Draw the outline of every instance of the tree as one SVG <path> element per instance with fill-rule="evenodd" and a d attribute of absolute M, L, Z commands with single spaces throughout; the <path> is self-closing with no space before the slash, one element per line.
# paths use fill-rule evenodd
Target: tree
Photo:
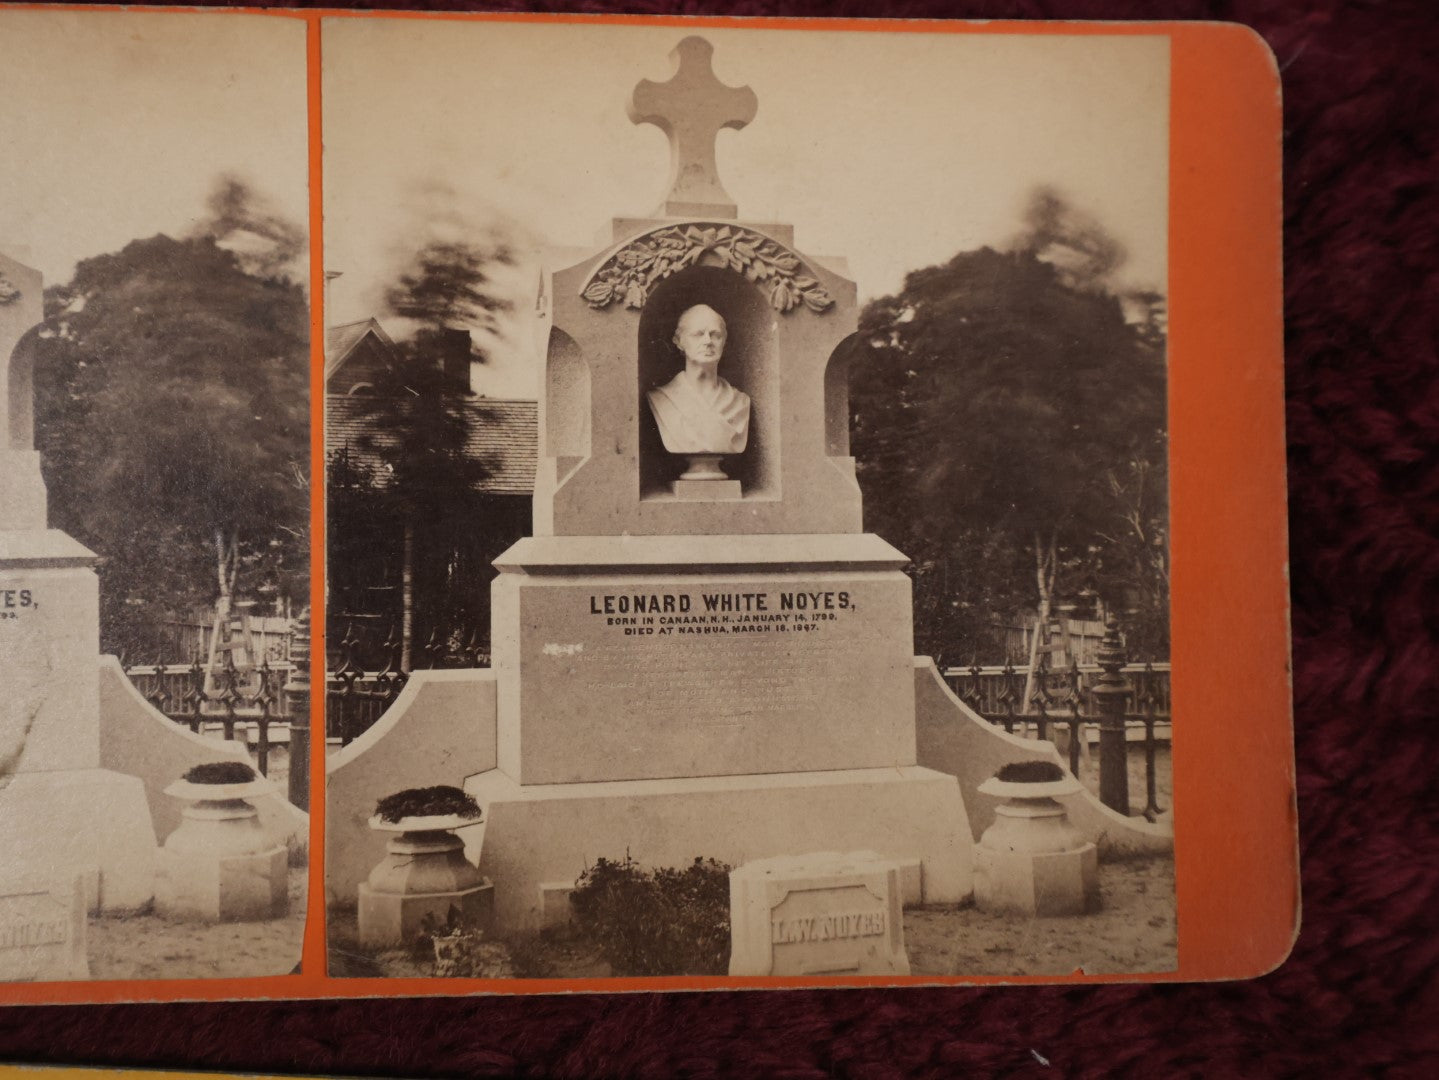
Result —
<path fill-rule="evenodd" d="M 414 321 L 422 331 L 435 331 L 447 328 L 494 331 L 498 329 L 498 316 L 509 311 L 513 304 L 496 290 L 494 279 L 496 268 L 514 265 L 515 250 L 503 237 L 495 236 L 489 244 L 454 238 L 429 240 L 416 252 L 396 282 L 386 290 L 386 304 L 395 315 Z"/>
<path fill-rule="evenodd" d="M 237 252 L 224 249 L 215 235 L 200 234 L 181 241 L 160 235 L 80 263 L 71 283 L 48 290 L 46 320 L 37 353 L 37 440 L 44 455 L 53 522 L 101 555 L 101 647 L 133 658 L 157 656 L 166 641 L 159 624 L 199 605 L 216 604 L 224 614 L 235 597 L 304 600 L 308 592 L 308 311 L 303 289 L 282 277 L 247 273 Z M 233 218 L 240 213 L 232 198 L 226 203 Z"/>
<path fill-rule="evenodd" d="M 915 561 L 917 639 L 922 650 L 965 660 L 993 649 L 986 632 L 996 614 L 1027 608 L 1047 620 L 1058 598 L 1093 589 L 1115 610 L 1132 606 L 1121 588 L 1122 531 L 1135 525 L 1119 509 L 1132 502 L 1145 531 L 1164 515 L 1161 488 L 1165 419 L 1164 358 L 1124 316 L 1120 299 L 1101 285 L 1114 263 L 1103 244 L 1087 243 L 1083 250 L 1101 253 L 1088 261 L 1045 258 L 1051 239 L 1003 253 L 986 248 L 910 274 L 901 293 L 871 302 L 860 320 L 867 353 L 852 381 L 854 445 L 871 528 L 895 542 Z"/>
<path fill-rule="evenodd" d="M 493 280 L 497 270 L 514 262 L 513 248 L 500 237 L 487 244 L 450 237 L 428 241 L 418 249 L 385 293 L 387 309 L 410 327 L 411 336 L 397 344 L 394 365 L 377 378 L 363 406 L 375 429 L 386 434 L 373 448 L 384 465 L 377 475 L 356 467 L 345 453 L 331 455 L 328 497 L 331 519 L 331 581 L 375 573 L 377 550 L 399 568 L 401 665 L 408 669 L 415 661 L 414 640 L 477 636 L 488 612 L 487 598 L 478 596 L 477 563 L 487 568 L 488 560 L 476 555 L 475 496 L 492 467 L 475 456 L 470 447 L 468 363 L 475 358 L 469 338 L 472 330 L 497 330 L 497 316 L 512 308 Z M 422 551 L 432 584 L 425 626 L 416 626 L 417 551 Z M 339 642 L 348 612 L 336 610 L 331 639 Z"/>

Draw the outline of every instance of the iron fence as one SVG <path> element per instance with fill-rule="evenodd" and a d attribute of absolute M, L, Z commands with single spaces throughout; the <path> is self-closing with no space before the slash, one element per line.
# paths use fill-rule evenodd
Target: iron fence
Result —
<path fill-rule="evenodd" d="M 1133 732 L 1144 749 L 1146 800 L 1142 815 L 1152 823 L 1165 811 L 1158 802 L 1157 725 L 1172 724 L 1169 663 L 1127 664 L 1115 621 L 1110 622 L 1099 651 L 1099 664 L 1050 669 L 1044 657 L 1038 661 L 1027 702 L 1024 697 L 1029 671 L 1012 665 L 945 669 L 943 675 L 955 694 L 978 715 L 1009 732 L 1046 740 L 1057 730 L 1067 730 L 1069 771 L 1081 777 L 1081 754 L 1087 730 L 1098 726 L 1101 746 L 1099 773 L 1101 800 L 1120 813 L 1129 814 L 1127 747 Z"/>
<path fill-rule="evenodd" d="M 407 646 L 397 624 L 391 624 L 381 629 L 374 624 L 350 621 L 327 655 L 326 717 L 327 737 L 345 746 L 370 728 L 396 700 L 415 669 L 478 668 L 491 666 L 488 644 L 476 630 L 466 634 L 435 629 L 421 644 Z"/>
<path fill-rule="evenodd" d="M 1007 712 L 1006 703 L 1018 706 L 1028 672 L 1027 666 L 1003 665 L 976 665 L 946 668 L 942 673 L 949 687 L 977 712 L 1002 716 Z M 1090 692 L 1102 669 L 1096 664 L 1072 664 L 1052 670 L 1042 656 L 1036 670 L 1036 687 L 1042 686 L 1056 699 L 1063 698 L 1078 684 L 1082 716 L 1097 718 Z M 1126 663 L 1121 670 L 1136 696 L 1153 694 L 1157 698 L 1156 713 L 1162 723 L 1170 718 L 1170 664 L 1166 662 Z M 1017 707 L 1017 714 L 1026 711 Z"/>
<path fill-rule="evenodd" d="M 272 752 L 279 740 L 271 741 L 283 725 L 286 745 L 290 740 L 290 702 L 287 690 L 293 664 L 271 663 L 267 658 L 256 668 L 239 670 L 229 656 L 219 669 L 211 673 L 197 660 L 190 665 L 124 664 L 124 672 L 144 698 L 160 712 L 199 735 L 218 728 L 224 739 L 234 741 L 238 725 L 253 726 L 257 770 L 268 777 Z"/>

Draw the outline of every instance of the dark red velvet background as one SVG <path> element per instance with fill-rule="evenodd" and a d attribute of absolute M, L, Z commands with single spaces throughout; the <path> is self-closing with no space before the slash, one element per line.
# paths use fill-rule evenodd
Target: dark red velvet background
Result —
<path fill-rule="evenodd" d="M 534 10 L 928 17 L 1174 18 L 1240 21 L 1260 31 L 1277 54 L 1284 79 L 1287 360 L 1296 716 L 1305 922 L 1293 957 L 1271 976 L 1239 984 L 542 997 L 369 1002 L 0 1008 L 0 1060 L 421 1076 L 695 1076 L 866 1077 L 993 1075 L 1136 1076 L 1439 1075 L 1439 844 L 1435 763 L 1439 753 L 1439 377 L 1439 259 L 1439 6 L 1429 2 L 1052 2 L 959 4 L 851 2 L 536 4 Z M 464 10 L 478 4 L 393 4 Z"/>

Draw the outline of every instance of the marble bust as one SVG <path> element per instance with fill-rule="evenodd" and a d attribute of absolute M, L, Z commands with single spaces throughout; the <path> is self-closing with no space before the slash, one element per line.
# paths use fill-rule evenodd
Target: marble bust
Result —
<path fill-rule="evenodd" d="M 690 468 L 680 479 L 725 479 L 718 463 L 721 456 L 741 453 L 747 445 L 751 399 L 717 374 L 723 353 L 727 334 L 724 319 L 709 306 L 701 304 L 690 307 L 679 317 L 672 341 L 685 357 L 685 366 L 669 383 L 648 392 L 647 399 L 667 452 L 688 457 Z"/>

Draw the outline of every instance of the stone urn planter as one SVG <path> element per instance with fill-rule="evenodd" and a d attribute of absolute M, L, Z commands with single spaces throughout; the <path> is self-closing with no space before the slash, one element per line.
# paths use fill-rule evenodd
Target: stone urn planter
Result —
<path fill-rule="evenodd" d="M 276 844 L 267 837 L 251 799 L 275 790 L 272 784 L 242 762 L 226 762 L 197 766 L 165 789 L 165 794 L 185 802 L 181 825 L 169 836 L 159 853 L 155 894 L 157 911 L 172 918 L 210 922 L 253 921 L 280 918 L 288 914 L 288 854 L 284 844 Z"/>
<path fill-rule="evenodd" d="M 1035 916 L 1074 915 L 1098 910 L 1100 904 L 1096 848 L 1068 819 L 1065 809 L 1056 799 L 1082 791 L 1078 780 L 1050 761 L 1009 764 L 977 788 L 980 793 L 1006 800 L 995 809 L 995 821 L 982 835 L 975 849 L 975 903 L 983 912 L 1012 912 Z"/>
<path fill-rule="evenodd" d="M 358 927 L 362 946 L 383 947 L 412 942 L 428 927 L 465 925 L 487 931 L 493 913 L 493 887 L 465 857 L 463 841 L 453 834 L 457 829 L 482 823 L 482 814 L 472 798 L 456 787 L 406 789 L 380 802 L 368 825 L 374 830 L 393 834 L 386 844 L 386 855 L 359 886 Z M 450 812 L 418 813 L 416 808 Z"/>

